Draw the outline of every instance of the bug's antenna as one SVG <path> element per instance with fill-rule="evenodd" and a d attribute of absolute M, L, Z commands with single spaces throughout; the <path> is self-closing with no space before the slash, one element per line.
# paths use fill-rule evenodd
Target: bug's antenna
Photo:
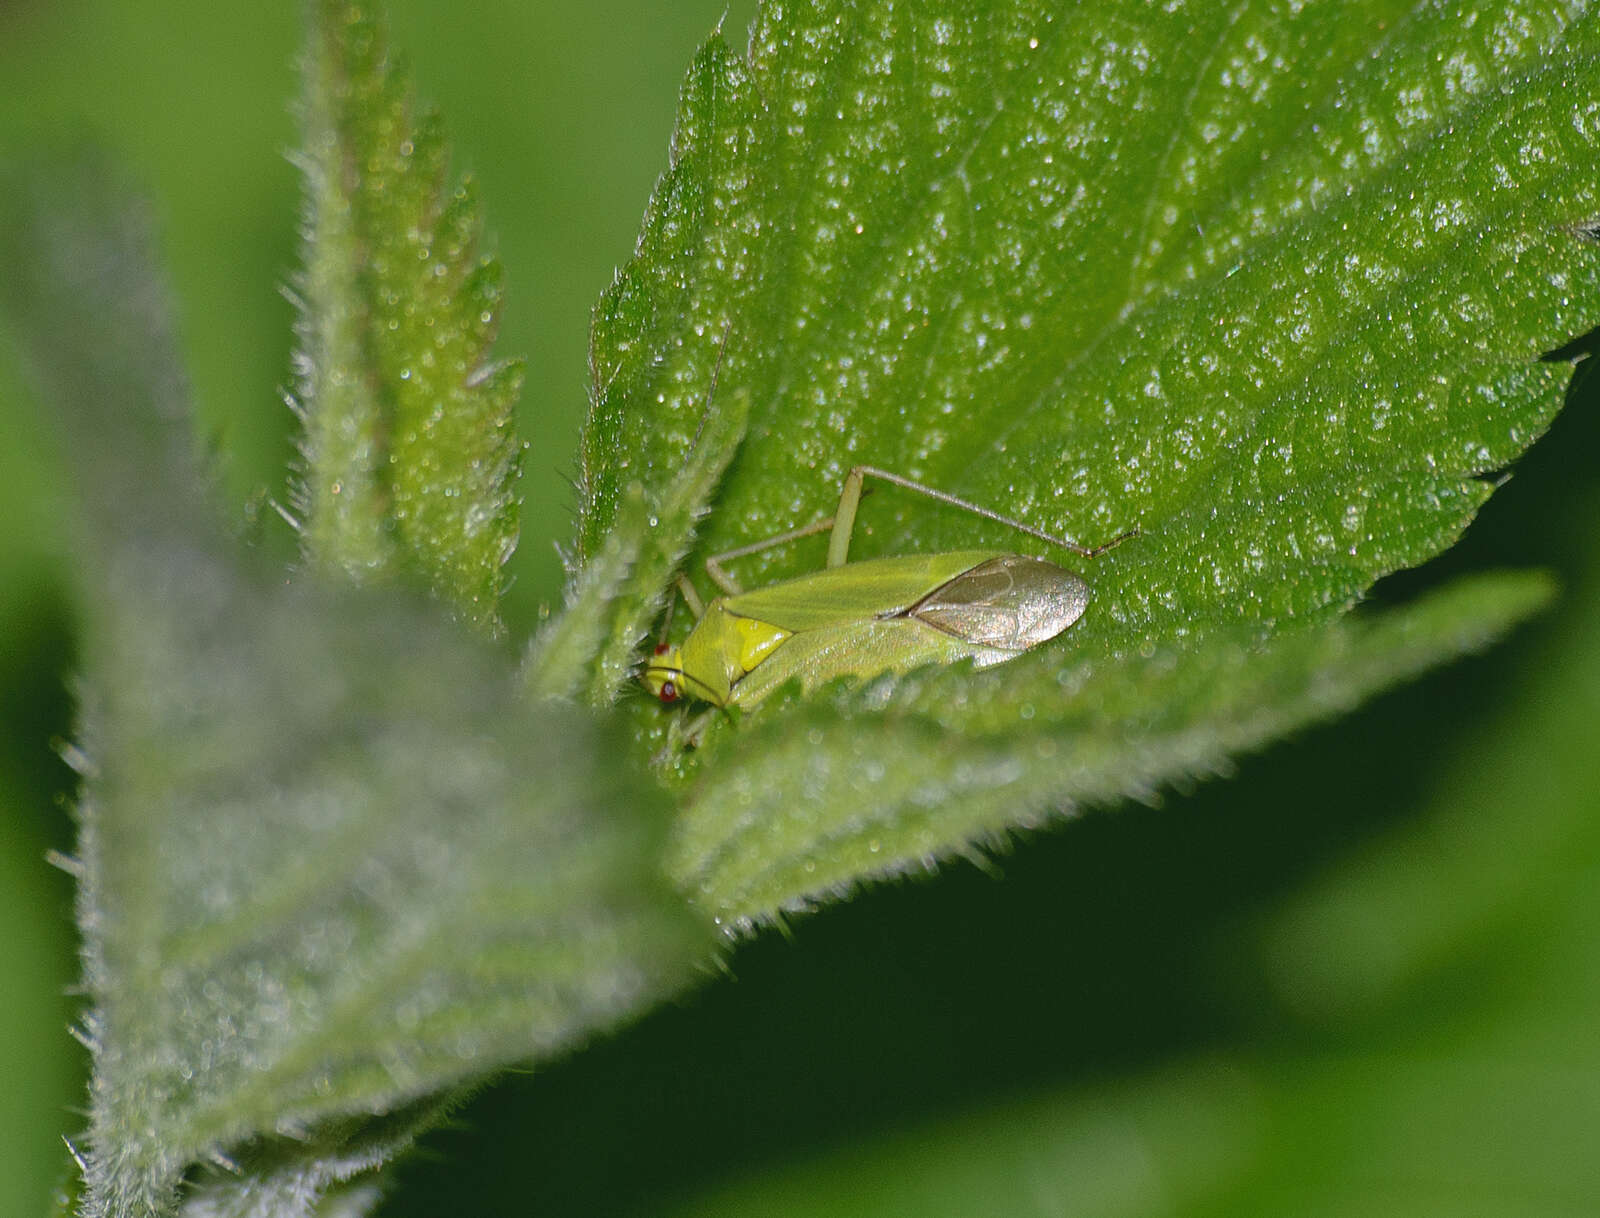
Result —
<path fill-rule="evenodd" d="M 733 321 L 730 317 L 725 323 L 723 332 L 718 348 L 709 385 L 704 408 L 690 449 L 697 448 L 705 427 L 713 403 L 720 374 L 733 327 Z"/>

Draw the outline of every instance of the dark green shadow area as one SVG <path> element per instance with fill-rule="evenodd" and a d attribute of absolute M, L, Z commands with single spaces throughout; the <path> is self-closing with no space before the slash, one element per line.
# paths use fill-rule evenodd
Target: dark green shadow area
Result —
<path fill-rule="evenodd" d="M 69 1037 L 66 1026 L 76 1018 L 76 1004 L 66 993 L 77 974 L 72 916 L 72 884 L 69 877 L 46 862 L 47 850 L 70 852 L 72 832 L 64 807 L 75 778 L 52 750 L 51 743 L 71 736 L 72 710 L 62 678 L 72 665 L 72 641 L 64 625 L 63 599 L 42 568 L 8 563 L 7 584 L 0 598 L 0 742 L 0 926 L 0 972 L 6 996 L 0 1012 L 0 1144 L 6 1147 L 4 1172 L 0 1172 L 0 1213 L 41 1214 L 67 1163 L 60 1137 L 80 1129 L 87 1057 Z"/>

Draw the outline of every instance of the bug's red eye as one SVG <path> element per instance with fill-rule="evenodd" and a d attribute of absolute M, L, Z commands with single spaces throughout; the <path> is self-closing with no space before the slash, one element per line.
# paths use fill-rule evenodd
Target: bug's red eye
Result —
<path fill-rule="evenodd" d="M 659 695 L 660 699 L 663 703 L 670 703 L 674 702 L 678 699 L 679 693 L 674 683 L 669 680 L 662 684 Z"/>
<path fill-rule="evenodd" d="M 658 656 L 664 654 L 671 649 L 668 643 L 660 642 L 654 648 L 654 654 Z"/>

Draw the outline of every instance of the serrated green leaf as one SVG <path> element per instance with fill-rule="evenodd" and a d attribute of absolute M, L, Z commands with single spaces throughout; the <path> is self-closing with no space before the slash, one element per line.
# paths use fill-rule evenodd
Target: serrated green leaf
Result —
<path fill-rule="evenodd" d="M 1347 711 L 1372 694 L 1466 651 L 1480 648 L 1551 599 L 1553 586 L 1538 574 L 1503 573 L 1465 580 L 1416 604 L 1377 617 L 1282 633 L 1264 647 L 1255 628 L 1210 637 L 1204 647 L 1167 649 L 1113 661 L 1067 661 L 1041 651 L 982 674 L 936 669 L 894 685 L 885 681 L 798 704 L 781 716 L 765 716 L 719 741 L 679 825 L 672 866 L 681 883 L 721 921 L 735 928 L 846 890 L 864 878 L 924 869 L 960 850 L 1003 844 L 1006 833 L 1089 804 L 1149 796 L 1166 784 L 1219 773 L 1229 757 L 1313 722 Z"/>
<path fill-rule="evenodd" d="M 696 520 L 735 453 L 746 423 L 747 401 L 742 393 L 710 413 L 680 472 L 653 503 L 638 483 L 631 485 L 606 536 L 604 548 L 581 567 L 569 593 L 563 613 L 541 632 L 525 660 L 524 679 L 531 694 L 543 698 L 570 698 L 580 693 L 592 706 L 613 702 L 634 660 L 647 626 L 661 611 L 663 601 L 658 591 L 681 565 L 691 543 Z"/>
<path fill-rule="evenodd" d="M 754 303 L 759 299 L 747 225 L 756 220 L 746 203 L 756 115 L 748 81 L 720 37 L 714 37 L 691 65 L 683 93 L 671 164 L 652 197 L 634 258 L 620 272 L 595 309 L 591 342 L 592 404 L 580 454 L 578 561 L 587 562 L 602 546 L 630 483 L 640 482 L 647 497 L 656 498 L 686 463 L 700 435 L 706 412 L 719 409 L 706 390 L 719 377 L 726 390 L 750 383 L 746 351 L 753 337 L 758 344 L 768 330 Z"/>
<path fill-rule="evenodd" d="M 321 0 L 312 5 L 303 108 L 305 144 L 297 159 L 306 175 L 305 267 L 298 286 L 297 407 L 304 420 L 302 483 L 296 494 L 305 551 L 312 563 L 362 579 L 398 572 L 412 573 L 476 625 L 495 631 L 503 567 L 517 542 L 516 482 L 520 449 L 511 414 L 521 386 L 521 364 L 490 358 L 504 289 L 500 263 L 479 253 L 481 220 L 472 182 L 450 187 L 443 124 L 435 111 L 418 112 L 407 74 L 393 57 L 373 6 Z"/>
<path fill-rule="evenodd" d="M 707 942 L 659 871 L 666 807 L 656 788 L 617 760 L 618 734 L 569 708 L 525 704 L 505 654 L 404 597 L 286 582 L 242 562 L 211 524 L 189 468 L 186 420 L 161 294 L 144 260 L 141 229 L 92 173 L 7 226 L 18 252 L 7 291 L 46 399 L 55 404 L 84 493 L 87 522 L 82 743 L 71 752 L 82 774 L 79 914 L 89 999 L 83 1035 L 93 1054 L 84 1215 L 172 1214 L 186 1168 L 208 1157 L 244 1173 L 235 1193 L 252 1204 L 274 1188 L 307 1202 L 402 1145 L 440 1097 L 512 1061 L 562 1052 L 685 983 Z M 388 1112 L 377 1127 L 355 1119 Z"/>
<path fill-rule="evenodd" d="M 580 452 L 579 531 L 564 615 L 544 631 L 529 657 L 526 672 L 529 688 L 541 696 L 568 696 L 581 687 L 592 704 L 613 701 L 653 618 L 660 613 L 668 583 L 685 558 L 698 522 L 745 434 L 750 405 L 745 350 L 750 332 L 762 332 L 739 215 L 752 130 L 747 124 L 748 97 L 730 108 L 726 93 L 742 88 L 721 39 L 713 39 L 690 68 L 670 167 L 650 202 L 635 258 L 621 270 L 594 313 L 591 349 L 591 415 Z M 653 398 L 650 429 L 631 427 L 626 412 L 643 394 Z"/>
<path fill-rule="evenodd" d="M 182 1204 L 182 1218 L 359 1218 L 373 1211 L 383 1196 L 372 1170 L 411 1146 L 418 1134 L 438 1124 L 463 1097 L 450 1093 L 408 1104 L 384 1115 L 327 1122 L 308 1138 L 266 1138 L 233 1152 L 225 1163 L 208 1165 L 192 1179 Z"/>
<path fill-rule="evenodd" d="M 1493 489 L 1490 480 L 1548 426 L 1570 372 L 1538 358 L 1596 320 L 1600 257 L 1581 232 L 1600 212 L 1600 31 L 1587 5 L 1399 5 L 1060 5 L 1014 0 L 935 10 L 882 0 L 763 4 L 743 58 L 714 35 L 688 73 L 670 167 L 653 197 L 636 256 L 597 307 L 592 360 L 599 374 L 584 446 L 579 555 L 598 555 L 631 485 L 658 495 L 682 466 L 697 415 L 689 408 L 709 372 L 708 301 L 737 300 L 739 320 L 723 380 L 751 399 L 747 438 L 713 501 L 693 558 L 745 544 L 827 515 L 846 469 L 867 461 L 1090 544 L 1137 526 L 1142 535 L 1081 568 L 1095 592 L 1086 617 L 1047 649 L 989 675 L 962 672 L 785 709 L 768 705 L 700 758 L 677 868 L 723 916 L 754 917 L 868 874 L 905 869 L 1056 806 L 1138 790 L 1195 766 L 1113 747 L 1112 732 L 1166 724 L 1203 742 L 1196 765 L 1287 729 L 1310 713 L 1290 687 L 1322 680 L 1311 641 L 1257 651 L 1278 635 L 1333 623 L 1383 574 L 1420 563 L 1452 544 Z M 1045 545 L 891 488 L 863 506 L 854 556 L 988 546 L 1048 554 Z M 1392 652 L 1386 630 L 1328 637 L 1327 664 L 1348 647 L 1369 647 L 1372 666 L 1344 688 L 1350 698 L 1449 655 L 1472 631 L 1455 622 Z M 802 860 L 787 834 L 734 831 L 727 819 L 758 783 L 761 807 L 807 809 L 817 833 Z M 746 587 L 819 567 L 820 541 L 741 559 Z M 1234 685 L 1205 710 L 1150 673 L 1177 660 Z M 897 733 L 895 793 L 852 784 L 844 767 Z M 1104 724 L 1107 770 L 1063 762 L 1083 724 Z M 1487 591 L 1450 604 L 1478 609 L 1490 634 L 1526 610 Z M 639 709 L 641 747 L 653 750 L 663 731 L 658 708 Z M 913 714 L 921 689 L 938 689 L 938 714 Z M 985 799 L 1016 778 L 1032 797 Z M 876 827 L 859 840 L 839 828 L 855 817 Z M 660 588 L 622 588 L 644 603 Z"/>

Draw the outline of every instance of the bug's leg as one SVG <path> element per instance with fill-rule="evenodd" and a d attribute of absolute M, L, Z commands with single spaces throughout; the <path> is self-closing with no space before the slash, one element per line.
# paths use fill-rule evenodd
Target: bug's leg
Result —
<path fill-rule="evenodd" d="M 695 740 L 686 740 L 682 715 L 672 715 L 668 721 L 666 739 L 662 746 L 651 758 L 651 764 L 657 766 L 666 766 L 687 748 L 694 746 Z"/>
<path fill-rule="evenodd" d="M 738 583 L 727 573 L 722 564 L 728 561 L 760 552 L 796 540 L 833 529 L 836 517 L 830 516 L 793 530 L 778 534 L 763 540 L 713 555 L 706 559 L 705 566 L 708 576 L 727 595 L 738 595 L 742 590 Z"/>
<path fill-rule="evenodd" d="M 704 734 L 719 712 L 719 708 L 710 708 L 697 715 L 681 729 L 680 743 L 682 748 L 698 748 L 702 742 Z"/>
<path fill-rule="evenodd" d="M 676 597 L 669 592 L 667 605 L 663 616 L 661 626 L 657 639 L 655 650 L 657 654 L 662 653 L 666 648 L 677 603 Z"/>
<path fill-rule="evenodd" d="M 847 478 L 840 511 L 841 517 L 845 509 L 845 499 L 851 495 L 852 481 L 858 499 L 862 477 L 869 476 L 918 493 L 939 502 L 963 509 L 1053 544 L 1087 558 L 1098 556 L 1122 542 L 1138 535 L 1138 529 L 1128 530 L 1100 545 L 1089 547 L 1062 536 L 1053 535 L 979 505 L 879 468 L 863 465 L 853 468 Z M 834 565 L 830 546 L 830 565 Z M 853 517 L 854 507 L 853 501 L 850 510 Z M 848 535 L 843 546 L 848 547 Z"/>
<path fill-rule="evenodd" d="M 705 611 L 705 606 L 691 582 L 681 574 L 677 578 L 677 588 L 685 603 L 696 620 L 703 616 Z"/>
<path fill-rule="evenodd" d="M 826 564 L 828 568 L 838 567 L 846 564 L 856 515 L 861 497 L 864 475 L 873 470 L 865 466 L 858 466 L 851 469 L 844 482 L 839 503 L 835 513 Z"/>
<path fill-rule="evenodd" d="M 651 757 L 651 765 L 665 766 L 686 749 L 696 749 L 702 744 L 706 731 L 719 713 L 727 715 L 731 722 L 737 723 L 736 707 L 711 707 L 687 720 L 684 716 L 673 716 L 668 725 L 666 743 Z"/>
<path fill-rule="evenodd" d="M 682 597 L 696 621 L 704 614 L 704 604 L 691 582 L 681 574 L 676 579 L 675 588 L 677 595 Z M 678 597 L 669 593 L 668 600 L 657 639 L 655 650 L 660 655 L 666 648 L 669 639 Z"/>

